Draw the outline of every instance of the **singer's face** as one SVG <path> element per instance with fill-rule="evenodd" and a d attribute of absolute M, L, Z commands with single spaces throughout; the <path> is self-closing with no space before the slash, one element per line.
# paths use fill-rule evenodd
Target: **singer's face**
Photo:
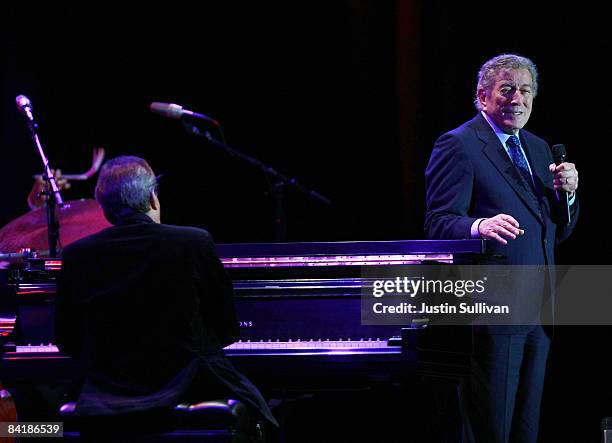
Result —
<path fill-rule="evenodd" d="M 490 91 L 480 91 L 479 96 L 480 102 L 484 111 L 500 129 L 509 134 L 517 134 L 519 130 L 526 124 L 531 114 L 533 99 L 533 84 L 530 72 L 526 69 L 520 69 L 516 70 L 507 70 L 499 72 L 496 77 L 494 85 Z"/>

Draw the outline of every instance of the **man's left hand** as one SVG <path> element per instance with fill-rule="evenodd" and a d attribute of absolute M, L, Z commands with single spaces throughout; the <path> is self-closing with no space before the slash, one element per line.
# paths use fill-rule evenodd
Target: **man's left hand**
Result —
<path fill-rule="evenodd" d="M 555 190 L 562 190 L 570 193 L 574 193 L 578 186 L 578 172 L 574 164 L 565 162 L 558 165 L 553 164 L 549 165 L 549 169 L 554 175 L 554 180 L 553 182 Z"/>

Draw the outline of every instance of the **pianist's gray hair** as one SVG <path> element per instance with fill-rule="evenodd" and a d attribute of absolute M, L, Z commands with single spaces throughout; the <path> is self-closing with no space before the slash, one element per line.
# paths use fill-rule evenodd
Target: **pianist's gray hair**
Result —
<path fill-rule="evenodd" d="M 482 108 L 478 95 L 480 91 L 485 91 L 490 92 L 495 82 L 495 79 L 498 73 L 505 70 L 511 70 L 526 69 L 530 72 L 532 79 L 532 96 L 535 98 L 538 88 L 538 73 L 534 62 L 527 58 L 516 54 L 501 54 L 485 62 L 478 72 L 478 80 L 474 102 L 477 109 L 481 112 Z"/>
<path fill-rule="evenodd" d="M 151 209 L 149 201 L 151 192 L 156 191 L 157 181 L 153 171 L 149 164 L 144 159 L 134 156 L 120 156 L 106 162 L 101 169 L 95 190 L 95 198 L 103 209 L 106 216 L 111 223 L 115 223 L 119 219 L 134 213 L 146 213 Z"/>

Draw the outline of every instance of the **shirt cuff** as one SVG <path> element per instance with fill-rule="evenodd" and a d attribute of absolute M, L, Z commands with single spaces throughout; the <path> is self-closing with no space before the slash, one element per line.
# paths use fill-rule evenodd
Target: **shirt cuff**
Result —
<path fill-rule="evenodd" d="M 471 229 L 470 234 L 471 238 L 476 239 L 481 238 L 481 236 L 478 228 L 479 228 L 480 222 L 486 218 L 479 218 L 474 221 L 471 227 Z"/>

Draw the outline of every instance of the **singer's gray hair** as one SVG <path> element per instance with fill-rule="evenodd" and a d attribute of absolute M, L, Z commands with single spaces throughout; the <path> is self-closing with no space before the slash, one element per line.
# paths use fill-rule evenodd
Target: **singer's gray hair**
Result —
<path fill-rule="evenodd" d="M 147 213 L 151 208 L 149 201 L 151 193 L 156 190 L 157 180 L 151 167 L 144 159 L 133 156 L 120 156 L 106 162 L 101 169 L 95 190 L 95 198 L 102 208 L 106 216 L 111 223 L 116 223 L 118 219 L 134 213 Z"/>
<path fill-rule="evenodd" d="M 479 100 L 479 91 L 485 91 L 489 94 L 495 82 L 496 75 L 501 71 L 510 70 L 526 69 L 530 72 L 532 79 L 532 95 L 534 99 L 537 94 L 538 84 L 538 73 L 535 65 L 529 58 L 514 54 L 502 54 L 492 58 L 483 64 L 478 73 L 478 80 L 474 102 L 477 109 L 481 112 L 482 106 Z"/>

